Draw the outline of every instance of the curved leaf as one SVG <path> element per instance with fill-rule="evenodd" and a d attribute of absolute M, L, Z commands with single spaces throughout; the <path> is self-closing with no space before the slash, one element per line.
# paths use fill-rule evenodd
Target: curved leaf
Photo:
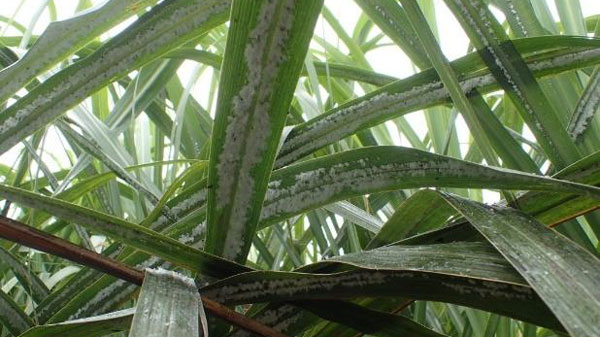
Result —
<path fill-rule="evenodd" d="M 499 208 L 478 203 L 455 196 L 444 195 L 444 198 L 463 214 L 471 223 L 514 267 L 526 280 L 553 312 L 569 333 L 575 336 L 596 336 L 600 334 L 600 327 L 597 323 L 600 319 L 600 291 L 598 287 L 600 276 L 600 260 L 578 245 L 545 227 L 535 220 L 516 210 L 507 208 Z"/>
<path fill-rule="evenodd" d="M 156 0 L 135 0 L 131 1 L 111 0 L 101 6 L 84 12 L 67 20 L 51 23 L 24 56 L 9 68 L 0 72 L 0 83 L 4 83 L 0 90 L 0 104 L 37 76 L 87 44 L 106 31 L 120 22 L 135 14 L 137 9 L 141 9 L 156 2 Z"/>
<path fill-rule="evenodd" d="M 201 304 L 198 292 L 193 280 L 171 271 L 147 269 L 128 337 L 160 337 L 199 336 L 199 308 Z"/>
<path fill-rule="evenodd" d="M 74 222 L 93 231 L 97 231 L 123 243 L 190 269 L 210 276 L 221 277 L 249 270 L 248 268 L 235 263 L 187 246 L 177 241 L 149 229 L 103 213 L 56 199 L 44 196 L 16 188 L 0 185 L 0 196 L 15 202 L 45 211 L 51 214 Z"/>
<path fill-rule="evenodd" d="M 344 104 L 295 127 L 290 133 L 280 151 L 275 166 L 279 168 L 307 155 L 326 145 L 337 141 L 358 131 L 410 112 L 448 102 L 449 95 L 432 68 L 405 79 L 397 81 L 378 90 Z M 581 46 L 574 50 L 559 49 L 559 53 L 549 52 L 525 58 L 529 67 L 536 76 L 554 74 L 589 64 L 596 64 L 600 62 L 600 40 L 590 39 L 583 40 L 574 38 L 569 41 L 575 44 L 583 43 L 596 45 L 585 47 Z M 457 73 L 460 84 L 465 94 L 477 89 L 481 94 L 500 88 L 492 75 L 486 71 L 466 73 L 457 64 L 463 62 L 459 60 L 450 63 Z M 545 45 L 546 49 L 556 49 L 557 45 Z M 473 56 L 462 59 L 472 61 Z M 523 39 L 533 43 L 535 39 Z"/>
<path fill-rule="evenodd" d="M 90 317 L 82 319 L 67 321 L 59 323 L 36 326 L 19 335 L 19 337 L 56 337 L 60 336 L 81 337 L 91 337 L 102 336 L 115 332 L 129 329 L 135 309 L 133 308 L 103 315 Z"/>
<path fill-rule="evenodd" d="M 470 187 L 512 189 L 530 189 L 582 194 L 596 199 L 600 196 L 598 188 L 504 169 L 489 167 L 414 149 L 389 146 L 378 146 L 339 153 L 299 163 L 274 172 L 271 178 L 261 216 L 263 224 L 271 223 L 316 207 L 354 196 L 394 189 L 422 187 Z"/>
<path fill-rule="evenodd" d="M 391 246 L 360 253 L 350 254 L 303 268 L 295 272 L 279 272 L 259 271 L 241 274 L 219 281 L 200 289 L 200 294 L 227 304 L 288 301 L 292 300 L 370 297 L 403 297 L 456 303 L 499 313 L 545 326 L 560 329 L 560 325 L 554 319 L 542 302 L 505 260 L 487 244 L 477 243 L 456 243 L 441 245 L 417 246 Z M 308 274 L 308 270 L 319 274 Z"/>
<path fill-rule="evenodd" d="M 0 154 L 5 152 L 24 138 L 53 120 L 100 88 L 155 58 L 197 36 L 201 33 L 226 21 L 230 4 L 229 0 L 209 0 L 203 1 L 195 0 L 193 1 L 164 1 L 146 14 L 130 27 L 109 41 L 89 56 L 54 75 L 0 114 Z"/>

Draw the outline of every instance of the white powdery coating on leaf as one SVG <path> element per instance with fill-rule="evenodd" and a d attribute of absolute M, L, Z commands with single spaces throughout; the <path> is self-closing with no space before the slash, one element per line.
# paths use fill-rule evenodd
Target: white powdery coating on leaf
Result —
<path fill-rule="evenodd" d="M 163 228 L 172 221 L 168 218 L 166 216 L 161 214 L 157 219 L 150 224 L 149 228 L 153 230 L 155 230 Z"/>
<path fill-rule="evenodd" d="M 600 73 L 595 72 L 587 86 L 578 104 L 568 127 L 568 130 L 572 139 L 575 140 L 587 130 L 589 122 L 594 116 L 600 105 Z"/>
<path fill-rule="evenodd" d="M 206 189 L 200 189 L 183 201 L 175 205 L 172 209 L 173 213 L 178 216 L 181 216 L 191 210 L 200 207 L 206 201 L 207 193 Z"/>
<path fill-rule="evenodd" d="M 296 307 L 285 304 L 287 305 L 282 305 L 273 309 L 268 309 L 253 318 L 262 324 L 273 327 L 276 331 L 284 332 L 303 315 L 303 312 Z M 254 335 L 242 329 L 239 329 L 230 336 L 234 337 L 250 337 Z"/>
<path fill-rule="evenodd" d="M 164 269 L 159 267 L 155 269 L 148 268 L 144 271 L 147 273 L 161 278 L 169 278 L 169 279 L 195 291 L 196 290 L 196 286 L 193 279 L 181 274 L 170 270 Z"/>
<path fill-rule="evenodd" d="M 542 71 L 555 68 L 567 67 L 579 63 L 584 63 L 596 59 L 600 56 L 600 48 L 595 48 L 593 49 L 585 50 L 573 53 L 558 56 L 545 60 L 532 63 L 529 67 L 532 71 Z"/>
<path fill-rule="evenodd" d="M 40 94 L 34 92 L 35 98 L 30 101 L 26 101 L 30 94 L 18 101 L 3 113 L 8 116 L 4 121 L 0 121 L 0 154 L 4 152 L 30 134 L 65 112 L 66 108 L 71 107 L 83 100 L 102 85 L 105 81 L 114 79 L 126 71 L 141 58 L 145 58 L 158 52 L 165 46 L 173 45 L 174 41 L 185 42 L 179 41 L 179 37 L 189 34 L 200 27 L 215 15 L 229 9 L 230 1 L 215 1 L 208 5 L 204 2 L 193 3 L 174 10 L 168 16 L 158 20 L 148 29 L 138 31 L 134 38 L 122 45 L 116 44 L 97 52 L 102 52 L 101 57 L 97 58 L 92 62 L 80 61 L 82 65 L 75 71 L 70 72 L 59 81 L 55 81 L 53 88 Z"/>
<path fill-rule="evenodd" d="M 415 37 L 407 36 L 406 36 L 405 32 L 406 30 L 402 27 L 400 27 L 394 19 L 389 14 L 386 9 L 378 5 L 373 6 L 377 12 L 381 15 L 381 17 L 391 25 L 396 33 L 405 36 L 406 42 L 413 46 L 415 45 Z"/>
<path fill-rule="evenodd" d="M 114 309 L 118 305 L 125 299 L 138 290 L 138 286 L 134 284 L 124 283 L 123 285 L 124 287 L 113 288 L 113 293 L 107 292 L 104 293 L 105 299 L 101 300 L 98 307 L 94 309 L 91 313 L 87 313 L 93 315 L 97 314 L 101 314 Z M 162 266 L 167 268 L 171 264 L 163 262 L 160 258 L 153 256 L 143 262 L 135 266 L 140 269 L 144 269 L 148 267 L 158 267 Z"/>
<path fill-rule="evenodd" d="M 487 8 L 480 6 L 478 2 L 471 1 L 471 5 L 475 8 L 479 8 L 479 18 L 487 29 L 487 32 L 492 39 L 492 41 L 489 40 L 485 33 L 478 28 L 478 25 L 475 20 L 471 15 L 466 7 L 462 4 L 461 0 L 455 0 L 455 2 L 462 12 L 464 18 L 468 21 L 470 26 L 475 28 L 475 30 L 485 48 L 490 54 L 493 57 L 494 61 L 515 93 L 523 103 L 525 108 L 530 115 L 534 116 L 532 109 L 527 103 L 523 95 L 513 79 L 510 73 L 501 60 L 492 46 L 492 44 L 499 45 L 501 41 L 499 41 L 492 27 L 492 23 L 487 16 L 488 12 Z"/>
<path fill-rule="evenodd" d="M 4 83 L 0 88 L 0 101 L 16 92 L 32 78 L 45 69 L 54 65 L 56 60 L 64 56 L 66 51 L 70 50 L 76 42 L 102 32 L 108 18 L 119 22 L 127 15 L 123 15 L 131 5 L 128 1 L 116 1 L 109 2 L 101 7 L 77 15 L 67 20 L 52 22 L 28 52 L 14 64 L 0 72 L 0 83 Z"/>
<path fill-rule="evenodd" d="M 484 298 L 489 297 L 510 299 L 531 300 L 531 292 L 528 288 L 522 287 L 518 287 L 506 284 L 470 280 L 469 284 L 463 284 L 448 282 L 442 282 L 441 285 L 454 291 L 462 295 L 476 295 L 479 297 Z"/>
<path fill-rule="evenodd" d="M 186 244 L 194 243 L 198 241 L 198 239 L 202 238 L 204 234 L 204 231 L 206 226 L 206 222 L 203 222 L 194 227 L 191 232 L 182 234 L 178 239 L 179 242 Z"/>
<path fill-rule="evenodd" d="M 165 227 L 165 225 L 173 223 L 174 221 L 178 221 L 184 216 L 191 211 L 199 208 L 205 203 L 207 195 L 206 189 L 200 189 L 184 200 L 178 203 L 170 209 L 169 214 L 173 215 L 173 219 L 169 219 L 164 215 L 161 214 L 156 220 L 155 219 L 149 227 L 154 230 L 161 229 Z"/>
<path fill-rule="evenodd" d="M 106 286 L 99 291 L 73 314 L 68 318 L 69 320 L 81 317 L 82 315 L 99 314 L 103 313 L 112 308 L 137 290 L 138 286 L 134 284 L 131 284 L 121 279 L 117 279 Z M 161 264 L 161 258 L 154 256 L 152 256 L 135 266 L 138 269 L 143 269 L 156 266 Z"/>
<path fill-rule="evenodd" d="M 31 327 L 29 323 L 22 318 L 15 309 L 6 302 L 0 299 L 0 315 L 2 316 L 4 324 L 7 324 L 10 331 L 15 331 L 17 330 L 21 332 L 26 330 Z"/>
<path fill-rule="evenodd" d="M 506 0 L 509 9 L 517 24 L 522 32 L 526 37 L 528 36 L 528 32 L 521 19 L 519 14 L 516 10 L 513 3 L 513 0 Z"/>
<path fill-rule="evenodd" d="M 264 296 L 287 297 L 292 298 L 292 297 L 317 291 L 330 291 L 337 287 L 346 289 L 357 288 L 362 288 L 374 285 L 384 284 L 389 278 L 388 274 L 376 271 L 367 271 L 365 272 L 356 272 L 325 276 L 321 277 L 317 276 L 304 278 L 290 279 L 266 280 L 243 283 L 235 285 L 226 285 L 214 290 L 208 290 L 201 294 L 215 299 L 215 300 L 228 303 L 241 303 L 258 299 L 262 300 Z M 409 273 L 397 272 L 392 277 L 414 277 L 413 273 Z"/>
<path fill-rule="evenodd" d="M 298 133 L 291 135 L 282 147 L 275 166 L 282 167 L 308 154 L 317 149 L 341 139 L 373 124 L 375 120 L 387 119 L 397 116 L 400 111 L 409 112 L 419 108 L 421 104 L 449 98 L 448 94 L 439 81 L 413 87 L 407 91 L 396 93 L 383 93 L 346 107 L 339 108 L 322 119 L 309 121 L 297 129 Z M 544 71 L 564 67 L 568 67 L 579 62 L 588 62 L 600 57 L 600 48 L 550 58 L 546 60 L 534 62 L 529 65 L 531 71 Z M 491 73 L 461 81 L 461 86 L 465 93 L 496 83 Z"/>
<path fill-rule="evenodd" d="M 80 307 L 76 312 L 69 316 L 68 320 L 76 319 L 82 317 L 82 315 L 86 315 L 91 308 L 95 312 L 100 311 L 95 308 L 99 305 L 104 305 L 108 302 L 120 301 L 131 293 L 124 291 L 122 287 L 128 284 L 125 280 L 117 279 L 104 288 L 98 292 L 93 297 Z M 137 286 L 133 285 L 133 289 L 137 288 Z"/>
<path fill-rule="evenodd" d="M 501 42 L 496 35 L 493 29 L 491 20 L 488 16 L 489 10 L 479 2 L 471 1 L 471 6 L 475 9 L 479 8 L 479 18 L 487 29 L 491 42 L 488 38 L 479 28 L 474 28 L 485 48 L 493 58 L 495 63 L 502 73 L 511 90 L 518 98 L 529 119 L 527 122 L 532 131 L 536 136 L 536 138 L 545 140 L 550 145 L 552 150 L 560 157 L 560 155 L 554 144 L 553 139 L 546 130 L 541 122 L 540 117 L 533 109 L 512 76 L 510 71 L 505 67 L 508 63 L 504 64 L 497 53 L 492 44 L 499 45 Z M 460 9 L 464 17 L 468 22 L 471 27 L 478 27 L 477 23 L 466 7 L 462 4 L 461 0 L 453 0 Z"/>
<path fill-rule="evenodd" d="M 497 177 L 498 172 L 488 168 L 479 169 L 475 167 L 456 160 L 434 160 L 425 157 L 399 162 L 378 163 L 369 158 L 364 158 L 333 165 L 327 168 L 319 168 L 297 174 L 294 182 L 284 186 L 269 184 L 266 195 L 261 215 L 261 222 L 268 222 L 338 200 L 337 196 L 341 193 L 348 192 L 352 194 L 373 192 L 395 186 L 404 181 L 408 183 L 412 180 L 436 175 L 447 178 L 460 177 L 464 179 L 468 177 L 479 178 L 486 177 L 490 178 Z"/>
<path fill-rule="evenodd" d="M 372 121 L 386 115 L 438 100 L 448 98 L 448 93 L 439 80 L 413 87 L 409 90 L 398 93 L 383 92 L 350 106 L 340 108 L 335 112 L 313 123 L 306 125 L 300 134 L 291 137 L 283 144 L 276 166 L 280 167 L 290 163 L 316 149 L 343 138 L 343 137 L 353 133 Z"/>
<path fill-rule="evenodd" d="M 232 109 L 225 132 L 224 151 L 219 155 L 217 167 L 218 173 L 217 199 L 216 206 L 218 211 L 230 206 L 231 211 L 229 226 L 224 244 L 223 257 L 234 260 L 242 251 L 245 242 L 243 238 L 252 209 L 252 202 L 256 184 L 252 171 L 263 162 L 271 131 L 270 113 L 275 81 L 281 65 L 285 60 L 284 48 L 292 26 L 294 15 L 294 0 L 288 0 L 281 6 L 276 28 L 272 26 L 279 2 L 275 1 L 265 1 L 258 18 L 256 25 L 250 34 L 244 53 L 248 71 L 247 82 L 232 101 Z"/>
<path fill-rule="evenodd" d="M 120 318 L 132 315 L 135 313 L 135 306 L 134 308 L 130 308 L 112 312 L 95 316 L 77 319 L 64 322 L 58 324 L 75 324 L 80 323 L 101 322 L 107 320 L 113 319 Z"/>

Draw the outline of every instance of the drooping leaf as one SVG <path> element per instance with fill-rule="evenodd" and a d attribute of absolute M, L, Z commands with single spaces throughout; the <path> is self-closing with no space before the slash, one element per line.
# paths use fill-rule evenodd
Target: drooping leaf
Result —
<path fill-rule="evenodd" d="M 519 211 L 512 209 L 489 206 L 454 196 L 445 195 L 444 198 L 462 213 L 471 223 L 514 267 L 540 296 L 552 311 L 568 332 L 574 336 L 597 336 L 600 332 L 600 328 L 597 323 L 600 318 L 600 292 L 598 288 L 598 279 L 600 279 L 600 260 L 579 246 Z"/>
<path fill-rule="evenodd" d="M 198 291 L 192 279 L 170 271 L 147 269 L 145 276 L 128 337 L 159 337 L 199 336 L 199 307 L 201 303 Z"/>
<path fill-rule="evenodd" d="M 55 216 L 65 218 L 89 229 L 104 234 L 133 247 L 198 272 L 217 277 L 221 277 L 230 273 L 245 272 L 249 268 L 193 248 L 149 229 L 103 213 L 56 199 L 19 189 L 6 186 L 0 186 L 0 195 L 12 201 L 45 211 Z"/>
<path fill-rule="evenodd" d="M 470 187 L 512 189 L 531 189 L 583 194 L 598 199 L 599 188 L 503 169 L 483 166 L 410 148 L 378 146 L 339 153 L 307 161 L 278 170 L 272 175 L 261 216 L 264 225 L 328 203 L 355 196 L 393 189 L 423 187 Z"/>
<path fill-rule="evenodd" d="M 312 299 L 345 299 L 361 297 L 404 297 L 448 302 L 471 306 L 547 326 L 560 329 L 559 325 L 541 301 L 509 264 L 486 243 L 454 243 L 442 245 L 408 246 L 391 246 L 360 253 L 349 254 L 316 264 L 304 267 L 295 272 L 257 271 L 238 275 L 219 281 L 200 289 L 201 294 L 227 304 L 288 301 Z"/>

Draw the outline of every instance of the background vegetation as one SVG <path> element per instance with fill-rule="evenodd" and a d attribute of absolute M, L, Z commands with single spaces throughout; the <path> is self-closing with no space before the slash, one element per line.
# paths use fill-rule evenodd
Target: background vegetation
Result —
<path fill-rule="evenodd" d="M 184 335 L 239 336 L 254 334 L 269 336 L 600 336 L 600 212 L 600 121 L 596 116 L 599 103 L 600 18 L 583 15 L 579 0 L 530 1 L 526 0 L 354 0 L 362 12 L 350 31 L 322 0 L 192 0 L 110 0 L 97 7 L 91 0 L 80 0 L 72 18 L 55 21 L 62 8 L 59 1 L 44 1 L 25 23 L 15 15 L 30 1 L 22 0 L 12 16 L 0 16 L 0 154 L 0 237 L 0 336 L 180 336 Z M 450 61 L 438 42 L 449 29 L 435 12 L 450 12 L 469 39 L 468 54 Z M 373 55 L 384 50 L 400 55 L 396 61 L 415 70 L 413 75 L 400 78 L 374 70 Z M 35 21 L 47 14 L 53 22 L 40 36 L 35 33 Z M 552 15 L 549 5 L 557 6 L 558 19 Z"/>

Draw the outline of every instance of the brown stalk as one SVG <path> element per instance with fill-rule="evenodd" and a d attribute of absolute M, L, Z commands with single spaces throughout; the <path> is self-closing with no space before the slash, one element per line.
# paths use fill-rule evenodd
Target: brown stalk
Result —
<path fill-rule="evenodd" d="M 548 227 L 553 228 L 563 223 L 574 219 L 582 215 L 584 215 L 593 211 L 600 209 L 600 206 L 594 206 L 590 208 L 570 215 L 566 217 L 560 219 L 548 225 Z"/>
<path fill-rule="evenodd" d="M 22 223 L 0 215 L 0 237 L 13 242 L 38 250 L 46 252 L 95 269 L 118 278 L 141 286 L 144 278 L 144 272 L 122 263 L 81 247 Z M 209 313 L 245 330 L 266 337 L 288 337 L 273 329 L 247 317 L 223 305 L 203 296 L 202 300 L 204 307 Z"/>

